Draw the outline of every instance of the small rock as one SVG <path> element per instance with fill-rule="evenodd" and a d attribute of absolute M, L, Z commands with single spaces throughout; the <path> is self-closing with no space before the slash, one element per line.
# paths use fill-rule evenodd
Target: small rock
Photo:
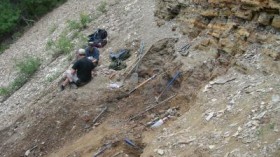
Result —
<path fill-rule="evenodd" d="M 160 155 L 164 155 L 164 150 L 160 149 L 156 149 L 158 150 L 156 152 Z"/>
<path fill-rule="evenodd" d="M 275 103 L 276 103 L 280 101 L 280 96 L 278 95 L 273 95 L 272 98 L 272 102 Z"/>
<path fill-rule="evenodd" d="M 215 145 L 209 145 L 209 149 L 214 149 L 215 147 Z"/>
<path fill-rule="evenodd" d="M 28 149 L 25 153 L 25 156 L 28 156 L 29 155 L 31 151 L 29 150 Z"/>
<path fill-rule="evenodd" d="M 214 116 L 214 112 L 210 112 L 206 118 L 204 118 L 208 121 Z"/>

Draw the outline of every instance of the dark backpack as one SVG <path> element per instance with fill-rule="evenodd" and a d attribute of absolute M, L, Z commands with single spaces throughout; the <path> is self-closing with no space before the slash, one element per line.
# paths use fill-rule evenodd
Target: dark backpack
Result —
<path fill-rule="evenodd" d="M 106 39 L 108 35 L 107 31 L 104 29 L 97 29 L 94 33 L 88 36 L 89 39 L 88 42 L 93 42 L 95 47 L 100 48 L 104 47 L 107 43 L 107 39 Z"/>
<path fill-rule="evenodd" d="M 110 58 L 112 61 L 119 60 L 123 61 L 130 57 L 130 53 L 128 52 L 131 52 L 127 49 L 121 49 L 119 50 L 115 53 L 110 52 L 112 53 L 110 53 Z"/>

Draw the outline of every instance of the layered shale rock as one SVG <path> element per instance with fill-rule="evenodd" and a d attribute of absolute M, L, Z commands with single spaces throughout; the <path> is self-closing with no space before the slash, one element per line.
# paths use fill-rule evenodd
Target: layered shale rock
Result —
<path fill-rule="evenodd" d="M 221 49 L 233 55 L 245 52 L 249 45 L 253 43 L 258 43 L 263 45 L 262 52 L 275 60 L 279 60 L 279 53 L 280 49 L 279 46 L 280 40 L 279 36 L 280 24 L 280 0 L 234 0 L 236 1 L 228 0 L 157 0 L 157 8 L 154 15 L 160 19 L 169 20 L 177 20 L 181 26 L 181 31 L 192 39 L 203 36 L 208 38 L 216 44 L 213 44 L 216 48 Z"/>

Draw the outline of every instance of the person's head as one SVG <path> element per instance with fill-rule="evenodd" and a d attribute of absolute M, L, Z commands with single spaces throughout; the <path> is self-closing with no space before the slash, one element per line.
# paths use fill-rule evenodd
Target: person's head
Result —
<path fill-rule="evenodd" d="M 86 55 L 85 50 L 86 49 L 79 49 L 77 52 L 79 56 L 80 57 L 84 57 Z"/>
<path fill-rule="evenodd" d="M 90 50 L 93 50 L 95 45 L 94 42 L 88 42 L 88 46 Z"/>

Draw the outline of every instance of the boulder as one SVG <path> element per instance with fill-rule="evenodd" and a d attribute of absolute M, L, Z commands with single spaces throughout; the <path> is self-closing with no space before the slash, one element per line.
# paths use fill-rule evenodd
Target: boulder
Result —
<path fill-rule="evenodd" d="M 274 17 L 271 25 L 276 28 L 280 28 L 280 16 L 279 15 L 275 15 Z"/>

